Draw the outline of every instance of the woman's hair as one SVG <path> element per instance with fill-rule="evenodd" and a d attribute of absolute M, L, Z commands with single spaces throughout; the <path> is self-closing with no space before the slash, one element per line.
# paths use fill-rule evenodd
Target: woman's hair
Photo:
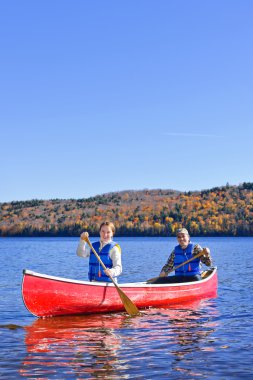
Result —
<path fill-rule="evenodd" d="M 108 221 L 104 221 L 106 222 L 103 222 L 100 226 L 99 230 L 100 232 L 103 226 L 108 226 L 112 231 L 114 236 L 115 231 L 115 227 L 113 223 Z"/>

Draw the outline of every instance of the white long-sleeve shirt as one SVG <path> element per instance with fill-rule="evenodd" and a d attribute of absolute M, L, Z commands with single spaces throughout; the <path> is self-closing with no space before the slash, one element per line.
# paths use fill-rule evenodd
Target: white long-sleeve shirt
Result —
<path fill-rule="evenodd" d="M 117 245 L 116 245 L 110 250 L 109 255 L 110 259 L 112 260 L 113 266 L 110 270 L 112 277 L 116 277 L 120 275 L 122 272 L 121 251 L 119 246 Z M 76 253 L 79 257 L 86 258 L 90 256 L 90 248 L 88 244 L 83 240 L 80 238 Z M 107 242 L 105 243 L 101 241 L 100 242 L 99 253 L 105 245 L 111 243 L 112 241 Z"/>

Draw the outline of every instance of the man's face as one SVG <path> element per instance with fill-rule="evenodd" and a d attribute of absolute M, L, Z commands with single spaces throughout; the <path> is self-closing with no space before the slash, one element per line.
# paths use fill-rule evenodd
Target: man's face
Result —
<path fill-rule="evenodd" d="M 177 236 L 177 238 L 178 242 L 181 247 L 181 248 L 185 249 L 188 245 L 190 240 L 190 236 L 188 234 L 180 233 Z"/>

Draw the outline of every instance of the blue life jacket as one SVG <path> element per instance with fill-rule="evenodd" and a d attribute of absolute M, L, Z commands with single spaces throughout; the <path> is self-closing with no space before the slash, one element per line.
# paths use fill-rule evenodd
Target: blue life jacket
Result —
<path fill-rule="evenodd" d="M 175 270 L 175 275 L 186 276 L 191 276 L 195 275 L 200 274 L 200 259 L 199 257 L 186 264 Z M 181 264 L 189 259 L 193 257 L 193 250 L 194 246 L 195 245 L 190 242 L 187 247 L 186 249 L 182 249 L 180 245 L 177 245 L 174 250 L 175 254 L 174 265 L 175 267 Z"/>
<path fill-rule="evenodd" d="M 111 279 L 105 273 L 102 266 L 101 265 L 92 250 L 90 251 L 89 266 L 89 271 L 88 275 L 90 281 L 94 280 L 95 281 L 100 281 L 111 282 Z M 109 258 L 109 254 L 110 250 L 117 244 L 115 242 L 111 242 L 105 245 L 99 253 L 100 243 L 99 241 L 91 244 L 100 257 L 105 266 L 110 269 L 113 265 L 113 263 L 110 257 Z"/>

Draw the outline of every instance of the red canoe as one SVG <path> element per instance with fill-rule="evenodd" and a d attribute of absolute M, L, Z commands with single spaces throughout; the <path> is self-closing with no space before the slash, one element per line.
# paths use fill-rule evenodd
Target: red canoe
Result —
<path fill-rule="evenodd" d="M 74 314 L 87 314 L 111 312 L 124 311 L 125 309 L 120 298 L 117 290 L 113 283 L 81 281 L 63 278 L 37 273 L 29 270 L 24 270 L 23 274 L 22 291 L 23 300 L 26 307 L 32 314 L 38 317 L 44 317 Z M 123 291 L 139 309 L 143 309 L 151 307 L 159 307 L 171 305 L 202 298 L 213 298 L 217 296 L 217 267 L 204 272 L 202 281 L 184 283 L 166 284 L 149 284 L 145 282 L 130 283 L 118 284 Z"/>

